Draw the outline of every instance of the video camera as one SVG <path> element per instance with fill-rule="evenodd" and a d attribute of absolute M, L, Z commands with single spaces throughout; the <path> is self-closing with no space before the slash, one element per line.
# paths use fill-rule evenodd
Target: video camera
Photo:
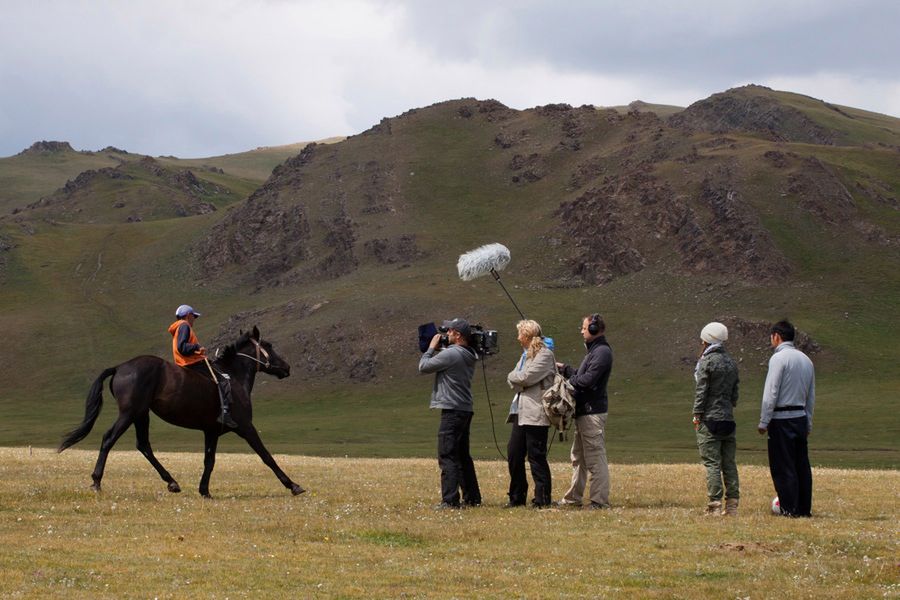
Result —
<path fill-rule="evenodd" d="M 479 354 L 485 356 L 499 353 L 499 340 L 497 331 L 485 329 L 482 325 L 469 325 L 470 332 L 468 340 L 469 346 Z M 419 327 L 419 341 L 420 349 L 423 353 L 427 348 L 428 344 L 435 333 L 440 332 L 441 336 L 438 346 L 439 349 L 449 346 L 448 328 L 442 326 L 437 328 L 432 322 Z"/>

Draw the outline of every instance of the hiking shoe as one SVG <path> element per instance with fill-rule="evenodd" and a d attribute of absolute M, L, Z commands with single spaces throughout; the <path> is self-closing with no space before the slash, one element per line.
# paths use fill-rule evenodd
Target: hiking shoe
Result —
<path fill-rule="evenodd" d="M 583 508 L 586 510 L 597 510 L 608 509 L 609 507 L 608 505 L 604 505 L 593 501 L 591 501 L 591 503 Z"/>
<path fill-rule="evenodd" d="M 717 500 L 708 502 L 706 509 L 706 516 L 720 516 L 722 513 L 722 502 Z"/>
<path fill-rule="evenodd" d="M 734 517 L 738 515 L 739 498 L 727 498 L 725 504 L 723 515 Z"/>

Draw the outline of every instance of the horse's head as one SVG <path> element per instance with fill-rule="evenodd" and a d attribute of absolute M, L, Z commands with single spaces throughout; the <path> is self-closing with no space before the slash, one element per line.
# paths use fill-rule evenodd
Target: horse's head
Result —
<path fill-rule="evenodd" d="M 250 362 L 255 370 L 270 374 L 282 379 L 290 375 L 290 365 L 274 349 L 271 343 L 261 339 L 259 329 L 255 326 L 251 332 L 242 332 L 240 336 L 235 343 L 225 348 L 224 357 L 236 360 L 242 360 Z"/>

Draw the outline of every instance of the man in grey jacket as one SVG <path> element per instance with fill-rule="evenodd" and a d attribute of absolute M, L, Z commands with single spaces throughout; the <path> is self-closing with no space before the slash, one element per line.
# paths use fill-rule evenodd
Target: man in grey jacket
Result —
<path fill-rule="evenodd" d="M 782 514 L 795 517 L 811 517 L 812 476 L 808 453 L 807 438 L 811 432 L 815 399 L 815 383 L 814 366 L 808 357 L 794 346 L 795 328 L 789 321 L 780 321 L 771 328 L 770 341 L 774 351 L 769 363 L 762 401 L 760 421 L 758 427 L 759 434 L 768 433 L 768 449 L 770 472 L 779 500 Z"/>
<path fill-rule="evenodd" d="M 465 319 L 457 318 L 444 322 L 442 329 L 446 329 L 448 347 L 439 350 L 442 333 L 435 334 L 419 363 L 419 373 L 435 373 L 435 378 L 430 405 L 431 409 L 442 409 L 438 436 L 438 460 L 441 471 L 442 501 L 436 509 L 460 508 L 460 489 L 462 493 L 462 504 L 471 507 L 480 505 L 482 500 L 473 461 L 470 452 L 470 427 L 474 411 L 471 386 L 477 355 L 469 345 L 470 326 Z"/>

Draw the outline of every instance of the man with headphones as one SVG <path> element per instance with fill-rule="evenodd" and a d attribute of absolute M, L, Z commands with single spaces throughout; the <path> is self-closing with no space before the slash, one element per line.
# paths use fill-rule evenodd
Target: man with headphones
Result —
<path fill-rule="evenodd" d="M 560 502 L 561 506 L 582 506 L 588 473 L 591 477 L 590 504 L 585 508 L 596 509 L 609 508 L 609 475 L 605 444 L 605 439 L 608 404 L 607 385 L 611 371 L 613 358 L 611 349 L 605 337 L 605 323 L 599 314 L 595 313 L 583 318 L 581 330 L 587 353 L 577 370 L 563 363 L 557 363 L 558 370 L 573 385 L 576 404 L 575 431 L 571 453 L 573 474 L 570 487 Z"/>

